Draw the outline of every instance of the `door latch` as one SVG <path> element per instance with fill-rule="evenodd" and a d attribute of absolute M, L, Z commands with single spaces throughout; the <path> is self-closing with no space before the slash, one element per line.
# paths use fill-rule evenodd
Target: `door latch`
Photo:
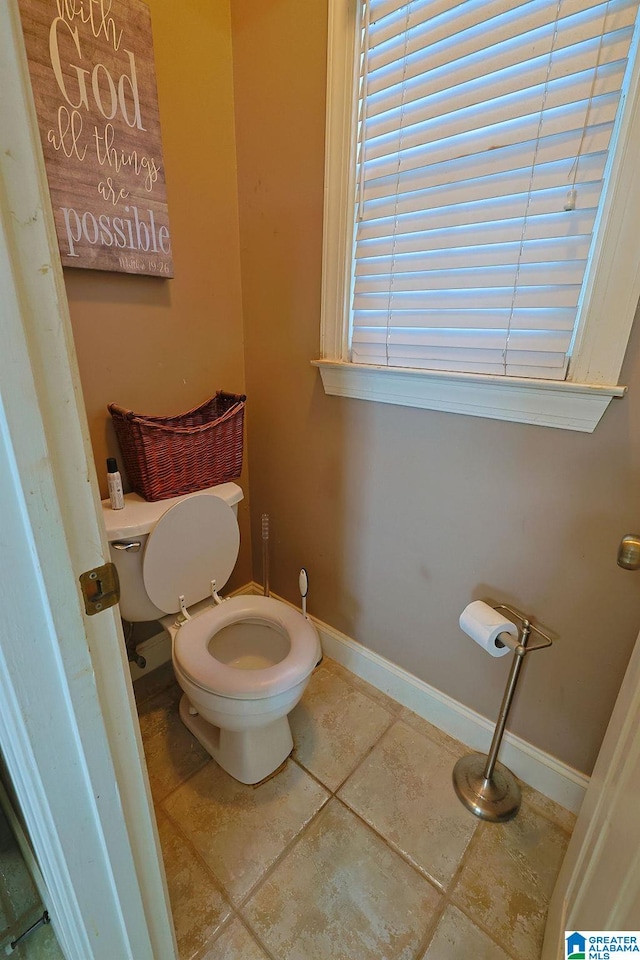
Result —
<path fill-rule="evenodd" d="M 85 610 L 88 616 L 94 615 L 118 603 L 120 598 L 120 588 L 117 570 L 114 564 L 110 562 L 104 565 L 82 573 L 79 579 L 85 604 Z"/>

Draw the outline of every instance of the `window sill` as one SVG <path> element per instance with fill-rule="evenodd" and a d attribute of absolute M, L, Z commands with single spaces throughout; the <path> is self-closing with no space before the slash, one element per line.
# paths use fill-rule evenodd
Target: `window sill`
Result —
<path fill-rule="evenodd" d="M 549 381 L 491 376 L 358 365 L 330 360 L 313 361 L 320 371 L 326 394 L 468 415 L 592 433 L 612 399 L 625 395 L 626 386 L 595 385 L 562 381 Z"/>

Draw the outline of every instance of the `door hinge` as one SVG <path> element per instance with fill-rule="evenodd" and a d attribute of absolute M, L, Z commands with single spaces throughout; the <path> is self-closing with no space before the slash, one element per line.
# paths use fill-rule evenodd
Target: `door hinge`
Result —
<path fill-rule="evenodd" d="M 82 573 L 79 578 L 87 615 L 92 616 L 118 603 L 120 598 L 120 588 L 117 570 L 114 564 L 110 562 L 104 565 Z"/>

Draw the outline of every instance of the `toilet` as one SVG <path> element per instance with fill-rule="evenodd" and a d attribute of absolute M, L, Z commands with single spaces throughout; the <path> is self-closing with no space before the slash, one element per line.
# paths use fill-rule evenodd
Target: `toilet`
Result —
<path fill-rule="evenodd" d="M 236 483 L 226 483 L 192 494 L 149 503 L 136 494 L 126 494 L 124 509 L 113 511 L 108 500 L 102 504 L 112 560 L 118 570 L 121 591 L 120 608 L 123 619 L 133 622 L 159 619 L 171 637 L 173 668 L 182 691 L 180 718 L 211 756 L 233 777 L 246 784 L 257 783 L 272 774 L 290 754 L 293 744 L 288 715 L 301 698 L 312 672 L 322 656 L 318 635 L 311 621 L 285 602 L 262 596 L 239 596 L 223 600 L 220 594 L 236 563 L 239 547 L 237 505 L 244 495 Z"/>

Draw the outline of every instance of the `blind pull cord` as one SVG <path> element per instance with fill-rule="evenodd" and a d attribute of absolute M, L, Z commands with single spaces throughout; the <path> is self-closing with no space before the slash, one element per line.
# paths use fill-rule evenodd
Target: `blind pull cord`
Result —
<path fill-rule="evenodd" d="M 398 133 L 398 147 L 396 171 L 396 184 L 394 210 L 394 219 L 388 306 L 386 335 L 385 340 L 385 357 L 387 368 L 389 365 L 389 344 L 391 332 L 391 320 L 393 300 L 393 290 L 395 279 L 396 254 L 398 226 L 399 188 L 401 169 L 401 156 L 404 139 L 404 126 L 406 99 L 406 81 L 409 33 L 413 6 L 413 0 L 409 1 L 406 8 L 405 31 L 403 61 L 402 90 L 400 118 L 400 127 Z"/>
<path fill-rule="evenodd" d="M 607 21 L 610 10 L 610 0 L 607 0 L 597 54 L 585 116 L 583 127 L 576 157 L 569 172 L 571 183 L 564 206 L 565 211 L 575 210 L 577 195 L 576 185 L 579 163 L 581 157 L 591 112 L 598 73 L 600 66 Z"/>
<path fill-rule="evenodd" d="M 363 221 L 364 213 L 365 156 L 367 108 L 367 94 L 369 63 L 370 0 L 364 0 L 363 19 L 363 28 L 364 45 L 361 57 L 361 94 L 359 140 L 360 150 L 357 207 L 357 222 Z"/>
<path fill-rule="evenodd" d="M 550 48 L 539 118 L 535 144 L 531 167 L 530 177 L 520 239 L 513 290 L 503 353 L 503 374 L 507 376 L 507 358 L 512 329 L 513 317 L 521 268 L 527 224 L 532 197 L 534 176 L 540 144 L 541 133 L 543 124 L 553 59 L 559 28 L 560 13 L 563 0 L 558 0 L 553 33 Z"/>

